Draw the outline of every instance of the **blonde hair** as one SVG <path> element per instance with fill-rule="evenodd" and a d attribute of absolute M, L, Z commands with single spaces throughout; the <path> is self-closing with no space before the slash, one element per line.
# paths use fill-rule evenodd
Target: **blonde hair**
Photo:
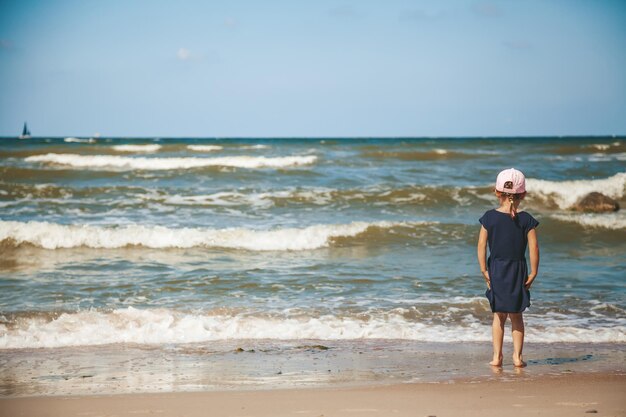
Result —
<path fill-rule="evenodd" d="M 514 220 L 517 216 L 517 211 L 514 203 L 524 198 L 526 192 L 520 193 L 512 193 L 502 192 L 495 189 L 496 197 L 500 198 L 504 197 L 508 199 L 510 204 L 509 211 L 509 216 Z"/>

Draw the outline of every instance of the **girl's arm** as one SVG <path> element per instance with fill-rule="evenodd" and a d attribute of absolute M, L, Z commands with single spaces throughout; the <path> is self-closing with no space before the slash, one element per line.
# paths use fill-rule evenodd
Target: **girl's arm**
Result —
<path fill-rule="evenodd" d="M 527 280 L 525 283 L 526 290 L 530 288 L 537 275 L 538 271 L 539 263 L 539 249 L 536 231 L 535 227 L 529 231 L 527 235 L 531 270 Z"/>
<path fill-rule="evenodd" d="M 488 233 L 484 226 L 481 226 L 478 241 L 477 250 L 478 262 L 482 273 L 486 281 L 488 288 L 491 289 L 490 283 L 490 279 L 486 264 L 487 242 Z"/>

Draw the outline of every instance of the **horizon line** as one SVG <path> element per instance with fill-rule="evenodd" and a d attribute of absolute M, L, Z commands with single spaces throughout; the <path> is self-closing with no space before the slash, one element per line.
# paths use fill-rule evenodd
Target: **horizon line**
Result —
<path fill-rule="evenodd" d="M 458 139 L 529 139 L 552 138 L 626 138 L 626 133 L 622 134 L 578 134 L 572 135 L 568 134 L 564 135 L 517 135 L 513 136 L 501 135 L 483 135 L 461 136 L 160 136 L 156 135 L 144 136 L 99 136 L 87 135 L 39 136 L 31 136 L 26 139 L 20 139 L 20 135 L 14 136 L 0 136 L 0 140 L 7 139 L 29 140 L 36 139 L 55 139 L 78 138 L 93 139 L 97 140 L 102 139 L 157 139 L 161 140 L 174 139 L 207 139 L 218 140 L 241 139 L 247 140 L 249 139 L 262 140 L 277 139 L 326 140 L 349 139 Z"/>

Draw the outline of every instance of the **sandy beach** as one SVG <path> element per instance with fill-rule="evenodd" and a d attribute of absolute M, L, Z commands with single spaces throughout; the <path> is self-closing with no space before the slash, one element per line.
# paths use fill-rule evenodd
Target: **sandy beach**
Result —
<path fill-rule="evenodd" d="M 145 394 L 102 396 L 66 396 L 7 398 L 0 399 L 0 416 L 127 416 L 148 415 L 171 416 L 255 416 L 259 417 L 302 416 L 320 417 L 359 416 L 556 416 L 570 417 L 579 415 L 626 416 L 626 374 L 595 373 L 591 374 L 576 374 L 554 377 L 528 378 L 521 375 L 517 378 L 500 380 L 496 378 L 482 381 L 458 381 L 451 383 L 424 383 L 342 388 L 257 390 L 245 391 Z"/>

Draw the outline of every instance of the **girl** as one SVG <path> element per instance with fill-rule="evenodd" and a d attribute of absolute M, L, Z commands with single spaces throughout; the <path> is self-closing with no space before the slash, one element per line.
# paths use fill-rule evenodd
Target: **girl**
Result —
<path fill-rule="evenodd" d="M 539 223 L 527 212 L 518 212 L 518 206 L 526 194 L 525 185 L 525 178 L 522 172 L 512 168 L 500 172 L 496 181 L 495 193 L 501 205 L 497 208 L 488 211 L 478 220 L 481 224 L 477 250 L 479 264 L 488 288 L 486 292 L 493 314 L 492 334 L 493 340 L 493 359 L 489 364 L 493 366 L 502 366 L 502 349 L 505 323 L 508 316 L 511 321 L 514 350 L 513 361 L 515 367 L 527 366 L 522 357 L 524 338 L 524 325 L 522 313 L 530 304 L 530 294 L 529 289 L 537 276 L 539 261 L 539 252 L 536 229 Z M 529 275 L 525 255 L 527 245 L 529 248 L 531 270 Z M 487 243 L 489 247 L 489 259 L 486 261 Z"/>

